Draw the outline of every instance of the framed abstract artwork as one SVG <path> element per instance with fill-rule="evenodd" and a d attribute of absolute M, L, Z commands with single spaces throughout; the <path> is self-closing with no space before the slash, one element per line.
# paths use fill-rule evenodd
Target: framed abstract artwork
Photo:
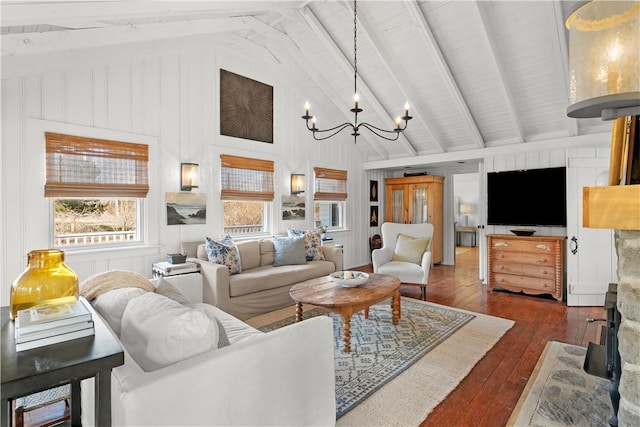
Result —
<path fill-rule="evenodd" d="M 273 87 L 220 68 L 220 131 L 221 135 L 253 140 L 268 143 L 273 143 Z"/>

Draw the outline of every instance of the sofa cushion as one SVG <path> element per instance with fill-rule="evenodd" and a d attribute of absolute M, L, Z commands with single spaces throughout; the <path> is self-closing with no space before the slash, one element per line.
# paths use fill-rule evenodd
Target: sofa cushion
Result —
<path fill-rule="evenodd" d="M 131 355 L 142 369 L 146 371 L 152 371 L 210 350 L 217 348 L 218 336 L 217 324 L 208 317 L 203 311 L 188 307 L 155 293 L 149 292 L 131 300 L 127 305 L 123 314 L 122 323 L 121 341 Z"/>
<path fill-rule="evenodd" d="M 280 266 L 302 264 L 306 264 L 306 261 L 304 249 L 304 237 L 288 237 L 274 236 L 273 240 L 275 249 L 274 266 Z"/>
<path fill-rule="evenodd" d="M 157 283 L 155 292 L 158 294 L 166 297 L 181 304 L 188 306 L 192 304 L 190 300 L 184 295 L 180 289 L 164 278 L 160 277 Z"/>
<path fill-rule="evenodd" d="M 396 244 L 392 257 L 392 261 L 398 261 L 409 262 L 419 264 L 421 263 L 422 257 L 428 246 L 430 238 L 424 237 L 419 238 L 400 233 L 398 233 Z"/>
<path fill-rule="evenodd" d="M 272 239 L 262 239 L 259 241 L 260 253 L 260 266 L 273 265 L 275 257 L 275 249 L 274 244 Z"/>
<path fill-rule="evenodd" d="M 245 240 L 237 243 L 237 246 L 242 266 L 241 267 L 242 271 L 252 269 L 260 266 L 260 250 L 259 246 L 260 244 L 258 240 Z"/>
<path fill-rule="evenodd" d="M 124 311 L 129 301 L 146 293 L 144 289 L 130 287 L 132 288 L 122 288 L 109 291 L 98 296 L 93 300 L 91 304 L 106 322 L 115 334 L 119 337 L 121 334 L 121 322 Z"/>
<path fill-rule="evenodd" d="M 241 261 L 237 246 L 231 237 L 228 235 L 218 241 L 216 241 L 206 236 L 206 241 L 205 246 L 209 261 L 215 263 L 227 266 L 230 274 L 240 273 L 242 270 L 241 265 Z"/>
<path fill-rule="evenodd" d="M 202 310 L 209 315 L 215 317 L 223 327 L 230 343 L 233 344 L 249 340 L 265 333 L 254 328 L 237 318 L 225 312 L 219 308 L 205 303 L 195 303 L 194 307 Z"/>
<path fill-rule="evenodd" d="M 156 288 L 156 293 L 164 296 L 183 305 L 193 308 L 197 306 L 192 303 L 180 289 L 164 278 L 159 278 Z M 206 310 L 207 304 L 202 304 L 198 309 L 203 310 L 211 319 L 217 323 L 219 337 L 217 347 L 220 348 L 229 345 L 230 343 L 225 330 L 221 322 L 210 310 Z"/>
<path fill-rule="evenodd" d="M 206 249 L 206 244 L 204 243 L 200 244 L 199 244 L 197 248 L 196 257 L 203 260 L 208 261 L 208 257 Z"/>
<path fill-rule="evenodd" d="M 288 229 L 287 232 L 290 237 L 299 236 L 304 236 L 305 256 L 307 261 L 318 260 L 325 260 L 325 258 L 322 250 L 321 231 L 319 230 L 304 230 Z"/>
<path fill-rule="evenodd" d="M 310 261 L 303 265 L 271 266 L 265 266 L 255 269 L 246 271 L 239 275 L 230 276 L 230 296 L 235 297 L 254 293 L 266 290 L 289 286 L 307 280 L 327 275 L 335 271 L 335 267 L 333 263 L 329 261 Z"/>

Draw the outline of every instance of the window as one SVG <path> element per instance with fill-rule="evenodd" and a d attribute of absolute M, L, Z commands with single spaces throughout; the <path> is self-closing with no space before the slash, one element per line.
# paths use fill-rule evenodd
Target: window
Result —
<path fill-rule="evenodd" d="M 141 213 L 148 190 L 148 145 L 81 137 L 45 132 L 46 146 L 46 174 L 45 197 L 53 198 L 54 212 L 54 246 L 113 244 L 144 240 L 140 230 Z"/>
<path fill-rule="evenodd" d="M 315 167 L 314 170 L 314 224 L 316 228 L 324 226 L 328 229 L 340 229 L 345 228 L 345 201 L 347 197 L 346 186 L 347 188 L 347 171 Z"/>
<path fill-rule="evenodd" d="M 270 218 L 274 196 L 273 176 L 274 168 L 274 162 L 265 160 L 226 155 L 222 154 L 221 159 L 221 197 L 223 208 L 223 219 L 224 233 L 234 235 L 246 235 L 270 232 Z"/>

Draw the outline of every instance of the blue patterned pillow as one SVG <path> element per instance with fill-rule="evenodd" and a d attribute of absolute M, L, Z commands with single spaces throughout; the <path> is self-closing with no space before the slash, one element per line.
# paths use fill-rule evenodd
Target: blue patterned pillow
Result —
<path fill-rule="evenodd" d="M 288 229 L 288 237 L 297 237 L 304 236 L 305 255 L 306 261 L 321 260 L 325 260 L 321 244 L 321 231 L 319 230 L 310 231 L 304 230 Z"/>
<path fill-rule="evenodd" d="M 208 237 L 206 237 L 205 249 L 207 253 L 208 260 L 211 262 L 227 266 L 230 274 L 241 273 L 241 261 L 237 247 L 231 236 L 227 235 L 219 241 L 216 241 Z"/>

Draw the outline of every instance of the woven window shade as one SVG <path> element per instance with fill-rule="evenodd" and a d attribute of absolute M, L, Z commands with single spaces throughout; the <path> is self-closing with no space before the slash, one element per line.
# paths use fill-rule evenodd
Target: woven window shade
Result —
<path fill-rule="evenodd" d="M 221 154 L 221 200 L 246 200 L 273 201 L 274 197 L 274 187 L 273 183 L 274 165 L 273 161 L 262 160 Z"/>
<path fill-rule="evenodd" d="M 122 197 L 145 198 L 148 192 L 148 146 L 144 144 L 130 143 L 45 132 L 46 146 L 46 174 L 45 197 Z"/>
<path fill-rule="evenodd" d="M 314 185 L 315 189 L 314 196 L 314 200 L 321 200 L 342 201 L 347 199 L 347 171 L 323 168 L 316 167 L 314 170 Z"/>

